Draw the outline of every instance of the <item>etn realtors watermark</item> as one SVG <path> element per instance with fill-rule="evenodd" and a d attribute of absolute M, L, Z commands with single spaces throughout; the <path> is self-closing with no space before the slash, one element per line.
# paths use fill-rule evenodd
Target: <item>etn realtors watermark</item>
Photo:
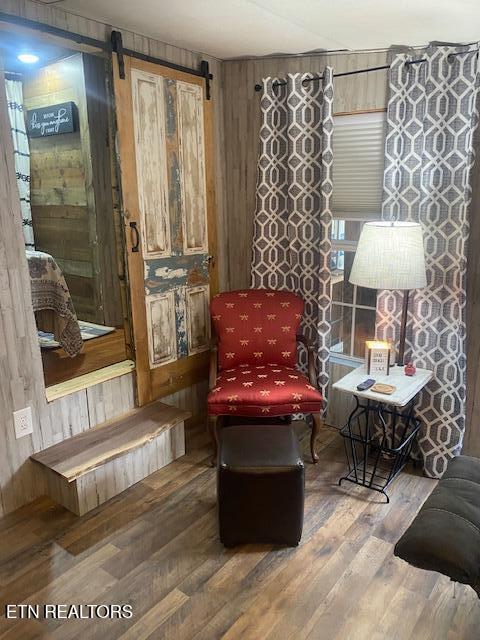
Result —
<path fill-rule="evenodd" d="M 127 619 L 132 618 L 133 612 L 132 605 L 126 604 L 5 604 L 5 617 L 8 619 Z"/>

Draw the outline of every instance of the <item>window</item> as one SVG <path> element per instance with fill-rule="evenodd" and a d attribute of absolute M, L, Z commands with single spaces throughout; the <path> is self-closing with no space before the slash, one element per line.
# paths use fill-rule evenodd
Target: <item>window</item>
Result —
<path fill-rule="evenodd" d="M 364 358 L 364 341 L 374 336 L 375 326 L 376 291 L 350 284 L 349 277 L 360 232 L 365 221 L 380 218 L 382 193 L 384 158 L 385 112 L 377 113 L 366 113 L 336 117 L 333 138 L 333 150 L 334 154 L 332 210 L 333 216 L 331 266 L 332 273 L 331 288 L 332 305 L 331 330 L 331 353 L 355 358 Z"/>

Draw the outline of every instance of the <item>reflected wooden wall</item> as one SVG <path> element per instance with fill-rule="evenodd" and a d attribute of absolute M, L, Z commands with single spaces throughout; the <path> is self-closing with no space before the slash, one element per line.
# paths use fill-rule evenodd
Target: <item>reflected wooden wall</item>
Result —
<path fill-rule="evenodd" d="M 105 61 L 103 57 L 74 53 L 25 76 L 23 85 L 25 106 L 28 110 L 68 102 L 75 104 L 78 127 L 74 132 L 29 139 L 31 166 L 31 206 L 36 248 L 52 255 L 64 273 L 79 319 L 111 326 L 122 327 L 123 319 L 115 246 L 110 149 L 108 142 L 108 107 L 105 80 Z"/>

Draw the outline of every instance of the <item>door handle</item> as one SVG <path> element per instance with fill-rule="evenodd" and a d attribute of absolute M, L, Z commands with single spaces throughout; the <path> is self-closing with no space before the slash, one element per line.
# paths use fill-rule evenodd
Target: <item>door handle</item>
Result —
<path fill-rule="evenodd" d="M 214 266 L 215 262 L 215 257 L 212 255 L 206 255 L 204 261 L 207 266 L 213 265 L 211 266 Z"/>
<path fill-rule="evenodd" d="M 132 221 L 129 223 L 132 234 L 133 236 L 134 234 L 134 241 L 132 241 L 132 252 L 139 252 L 140 236 L 136 221 Z"/>

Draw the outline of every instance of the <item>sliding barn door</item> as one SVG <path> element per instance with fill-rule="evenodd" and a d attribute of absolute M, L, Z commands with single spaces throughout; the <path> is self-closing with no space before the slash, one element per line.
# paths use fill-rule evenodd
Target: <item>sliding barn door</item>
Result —
<path fill-rule="evenodd" d="M 189 386 L 207 375 L 210 334 L 209 302 L 217 287 L 215 256 L 215 210 L 213 182 L 211 101 L 204 100 L 204 79 L 133 58 L 125 57 L 125 79 L 119 78 L 118 67 L 114 64 L 114 81 L 118 135 L 117 150 L 120 167 L 133 331 L 137 377 L 138 403 L 142 404 Z"/>

